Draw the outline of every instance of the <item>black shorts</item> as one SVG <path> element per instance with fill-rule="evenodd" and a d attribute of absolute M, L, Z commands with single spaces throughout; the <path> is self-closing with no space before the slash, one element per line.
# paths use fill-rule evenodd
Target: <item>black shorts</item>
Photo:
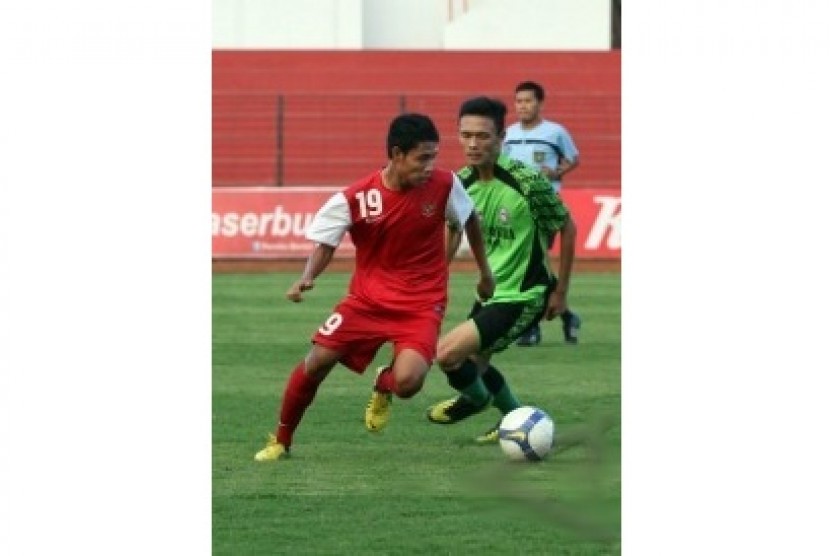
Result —
<path fill-rule="evenodd" d="M 526 302 L 514 302 L 494 303 L 484 306 L 479 301 L 475 302 L 467 318 L 473 320 L 479 332 L 481 343 L 480 353 L 485 354 L 497 353 L 506 349 L 528 330 L 532 326 L 538 323 L 544 314 L 547 303 L 547 295 L 545 294 Z"/>

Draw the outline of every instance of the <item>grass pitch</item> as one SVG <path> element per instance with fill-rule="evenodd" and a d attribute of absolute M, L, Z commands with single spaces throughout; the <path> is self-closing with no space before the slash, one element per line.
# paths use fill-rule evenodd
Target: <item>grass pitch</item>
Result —
<path fill-rule="evenodd" d="M 620 274 L 578 274 L 572 278 L 571 307 L 583 317 L 579 346 L 564 345 L 559 320 L 543 324 L 543 341 L 536 347 L 512 347 L 493 358 L 492 363 L 503 372 L 521 402 L 548 410 L 556 424 L 557 439 L 581 433 L 603 415 L 615 423 L 603 436 L 537 463 L 508 463 L 498 446 L 476 446 L 471 439 L 499 420 L 495 408 L 450 427 L 431 424 L 425 419 L 426 406 L 453 395 L 441 372 L 434 366 L 421 393 L 409 400 L 394 399 L 391 423 L 381 434 L 368 433 L 361 422 L 374 377 L 373 365 L 362 377 L 338 366 L 324 383 L 296 433 L 290 459 L 272 464 L 255 463 L 253 456 L 273 428 L 277 408 L 287 376 L 308 350 L 310 337 L 346 290 L 349 273 L 323 274 L 301 305 L 285 301 L 282 295 L 300 271 L 271 274 L 218 274 L 213 276 L 213 553 L 217 555 L 334 554 L 518 554 L 599 555 L 620 554 Z M 473 298 L 475 274 L 456 272 L 451 278 L 451 302 L 444 325 L 445 331 L 464 319 Z M 388 361 L 391 351 L 386 347 L 378 354 L 376 365 Z"/>

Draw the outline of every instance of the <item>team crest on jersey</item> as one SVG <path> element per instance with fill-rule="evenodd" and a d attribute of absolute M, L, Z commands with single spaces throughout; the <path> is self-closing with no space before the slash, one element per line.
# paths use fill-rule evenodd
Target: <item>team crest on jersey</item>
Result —
<path fill-rule="evenodd" d="M 543 151 L 534 151 L 533 154 L 533 159 L 535 163 L 540 164 L 544 162 L 545 160 L 545 152 Z"/>
<path fill-rule="evenodd" d="M 422 215 L 426 217 L 430 217 L 434 215 L 436 211 L 436 204 L 433 202 L 426 202 L 422 204 Z"/>
<path fill-rule="evenodd" d="M 498 219 L 500 223 L 505 224 L 508 222 L 510 217 L 509 213 L 506 208 L 502 207 L 501 207 L 498 212 Z"/>

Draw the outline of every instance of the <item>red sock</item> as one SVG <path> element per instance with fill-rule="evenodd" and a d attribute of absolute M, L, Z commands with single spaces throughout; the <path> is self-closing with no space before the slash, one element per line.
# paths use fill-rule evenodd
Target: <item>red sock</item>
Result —
<path fill-rule="evenodd" d="M 376 390 L 387 393 L 389 392 L 396 393 L 397 387 L 394 375 L 390 367 L 386 367 L 386 369 L 378 375 L 375 385 Z"/>
<path fill-rule="evenodd" d="M 305 363 L 301 360 L 290 376 L 284 392 L 279 418 L 279 424 L 276 431 L 277 441 L 287 447 L 291 445 L 294 431 L 298 426 L 306 409 L 313 401 L 320 383 L 313 380 L 304 373 Z"/>

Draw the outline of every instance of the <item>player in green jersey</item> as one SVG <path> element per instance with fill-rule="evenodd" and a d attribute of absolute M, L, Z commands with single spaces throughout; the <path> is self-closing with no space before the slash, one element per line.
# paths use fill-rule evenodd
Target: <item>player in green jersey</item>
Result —
<path fill-rule="evenodd" d="M 491 355 L 505 349 L 543 317 L 550 320 L 568 310 L 567 295 L 575 249 L 576 229 L 568 210 L 545 177 L 535 169 L 500 153 L 505 134 L 506 106 L 500 100 L 477 96 L 462 103 L 459 112 L 459 137 L 468 165 L 458 173 L 480 217 L 485 242 L 487 258 L 496 280 L 495 294 L 486 302 L 475 302 L 467 320 L 440 338 L 436 361 L 447 376 L 449 384 L 460 394 L 428 408 L 428 419 L 434 423 L 451 424 L 494 405 L 503 415 L 521 405 L 510 389 L 502 373 L 490 363 Z M 562 238 L 558 278 L 549 269 L 547 253 L 548 240 L 556 232 Z M 460 243 L 462 230 L 451 228 L 447 236 L 447 253 L 451 258 Z M 491 442 L 497 439 L 497 426 L 478 438 L 478 442 Z"/>

